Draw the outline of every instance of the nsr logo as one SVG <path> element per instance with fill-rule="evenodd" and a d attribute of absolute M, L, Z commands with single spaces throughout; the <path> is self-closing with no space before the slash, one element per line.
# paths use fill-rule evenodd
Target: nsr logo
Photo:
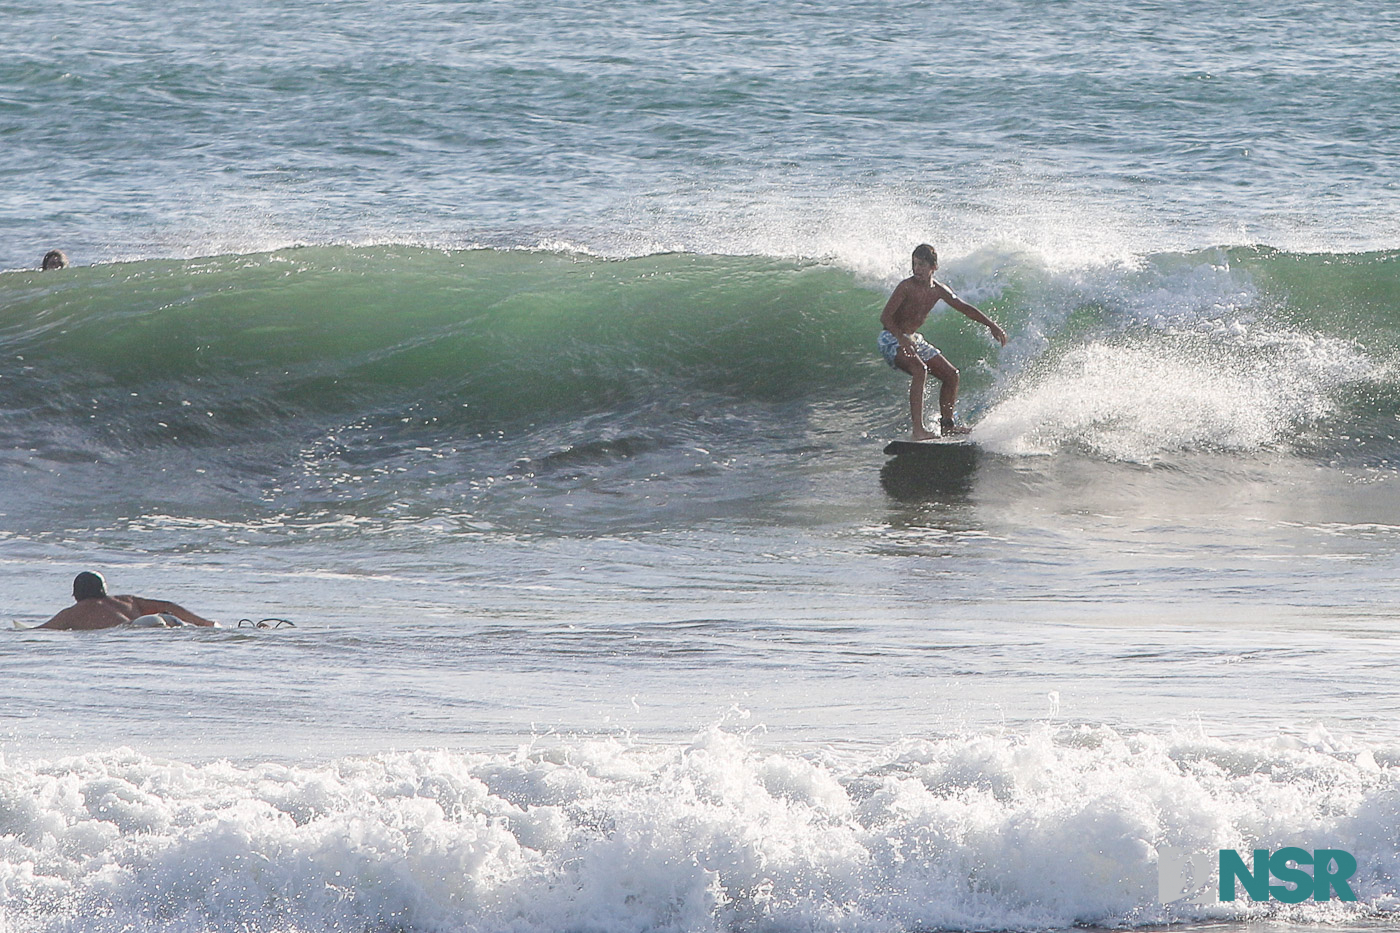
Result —
<path fill-rule="evenodd" d="M 1208 854 L 1164 846 L 1158 853 L 1159 899 L 1164 904 L 1180 901 L 1197 904 L 1236 900 L 1238 883 L 1252 901 L 1275 900 L 1286 903 L 1299 903 L 1308 899 L 1327 902 L 1334 892 L 1341 901 L 1358 900 L 1348 882 L 1357 869 L 1357 862 L 1350 853 L 1338 849 L 1319 849 L 1312 852 L 1296 847 L 1286 847 L 1271 853 L 1265 849 L 1253 849 L 1253 866 L 1248 868 L 1236 850 L 1228 849 L 1218 851 L 1216 897 L 1212 899 L 1209 881 L 1210 858 Z M 1301 866 L 1312 866 L 1313 872 L 1305 871 Z"/>

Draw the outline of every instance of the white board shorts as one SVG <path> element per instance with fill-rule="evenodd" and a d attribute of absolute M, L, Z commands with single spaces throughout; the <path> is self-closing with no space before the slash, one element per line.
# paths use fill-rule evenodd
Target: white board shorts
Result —
<path fill-rule="evenodd" d="M 897 368 L 896 358 L 900 348 L 897 338 L 890 331 L 882 330 L 877 340 L 877 345 L 886 362 L 893 368 Z M 926 362 L 940 355 L 942 351 L 928 343 L 919 333 L 909 334 L 917 356 Z"/>

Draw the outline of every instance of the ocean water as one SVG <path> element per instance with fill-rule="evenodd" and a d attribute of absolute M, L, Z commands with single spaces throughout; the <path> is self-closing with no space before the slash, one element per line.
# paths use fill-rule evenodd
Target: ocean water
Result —
<path fill-rule="evenodd" d="M 0 933 L 352 933 L 925 933 L 932 930 L 1203 929 L 1290 931 L 1392 929 L 1400 901 L 1400 366 L 1400 13 L 1391 3 L 807 2 L 190 2 L 0 2 L 0 358 L 0 589 L 11 629 L 0 634 Z M 962 370 L 961 414 L 978 423 L 976 460 L 947 470 L 889 460 L 882 447 L 909 430 L 905 382 L 874 353 L 879 311 L 919 241 L 939 246 L 942 280 L 1007 328 L 1008 347 L 946 308 L 923 331 Z M 1357 902 L 1161 903 L 1162 852 L 1287 847 L 1351 852 Z M 65 605 L 74 573 L 99 568 L 116 591 L 173 599 L 222 623 L 220 630 L 24 632 Z M 74 267 L 34 271 L 55 246 Z"/>

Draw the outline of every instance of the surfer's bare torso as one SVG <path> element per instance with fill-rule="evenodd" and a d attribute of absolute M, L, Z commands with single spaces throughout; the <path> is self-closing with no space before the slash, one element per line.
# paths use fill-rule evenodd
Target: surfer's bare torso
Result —
<path fill-rule="evenodd" d="M 945 286 L 928 276 L 911 275 L 897 285 L 882 315 L 882 326 L 898 338 L 918 331 L 939 299 L 951 304 L 958 299 Z"/>
<path fill-rule="evenodd" d="M 994 338 L 1003 346 L 1008 342 L 1004 331 L 972 305 L 962 300 L 932 277 L 938 265 L 936 251 L 929 244 L 919 244 L 911 258 L 911 275 L 896 286 L 881 314 L 882 333 L 877 343 L 888 364 L 911 375 L 910 400 L 913 439 L 919 441 L 939 436 L 928 430 L 923 421 L 923 396 L 926 377 L 930 374 L 940 381 L 940 426 L 942 433 L 966 433 L 966 427 L 954 424 L 954 409 L 958 388 L 958 370 L 917 332 L 933 308 L 940 300 L 967 317 L 989 328 Z"/>

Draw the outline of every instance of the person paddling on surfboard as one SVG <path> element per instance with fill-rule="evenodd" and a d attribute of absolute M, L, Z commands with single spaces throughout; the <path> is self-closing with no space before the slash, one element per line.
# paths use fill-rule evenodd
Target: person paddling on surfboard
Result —
<path fill-rule="evenodd" d="M 912 252 L 912 275 L 896 286 L 881 315 L 883 330 L 878 339 L 879 350 L 890 366 L 911 375 L 910 404 L 914 440 L 926 440 L 941 436 L 926 429 L 923 417 L 924 394 L 927 375 L 931 374 L 940 380 L 940 430 L 942 435 L 969 433 L 969 428 L 954 423 L 954 408 L 958 393 L 959 373 L 943 355 L 917 332 L 936 303 L 941 300 L 967 317 L 988 327 L 995 338 L 1005 347 L 1008 338 L 1002 328 L 973 306 L 957 297 L 949 288 L 932 278 L 938 264 L 936 251 L 930 244 L 920 244 Z"/>
<path fill-rule="evenodd" d="M 69 630 L 90 630 L 107 628 L 128 623 L 168 627 L 183 624 L 212 627 L 218 624 L 199 616 L 172 602 L 144 598 L 128 595 L 108 596 L 105 579 L 98 573 L 85 571 L 76 576 L 73 586 L 74 605 L 63 610 L 37 628 Z"/>

